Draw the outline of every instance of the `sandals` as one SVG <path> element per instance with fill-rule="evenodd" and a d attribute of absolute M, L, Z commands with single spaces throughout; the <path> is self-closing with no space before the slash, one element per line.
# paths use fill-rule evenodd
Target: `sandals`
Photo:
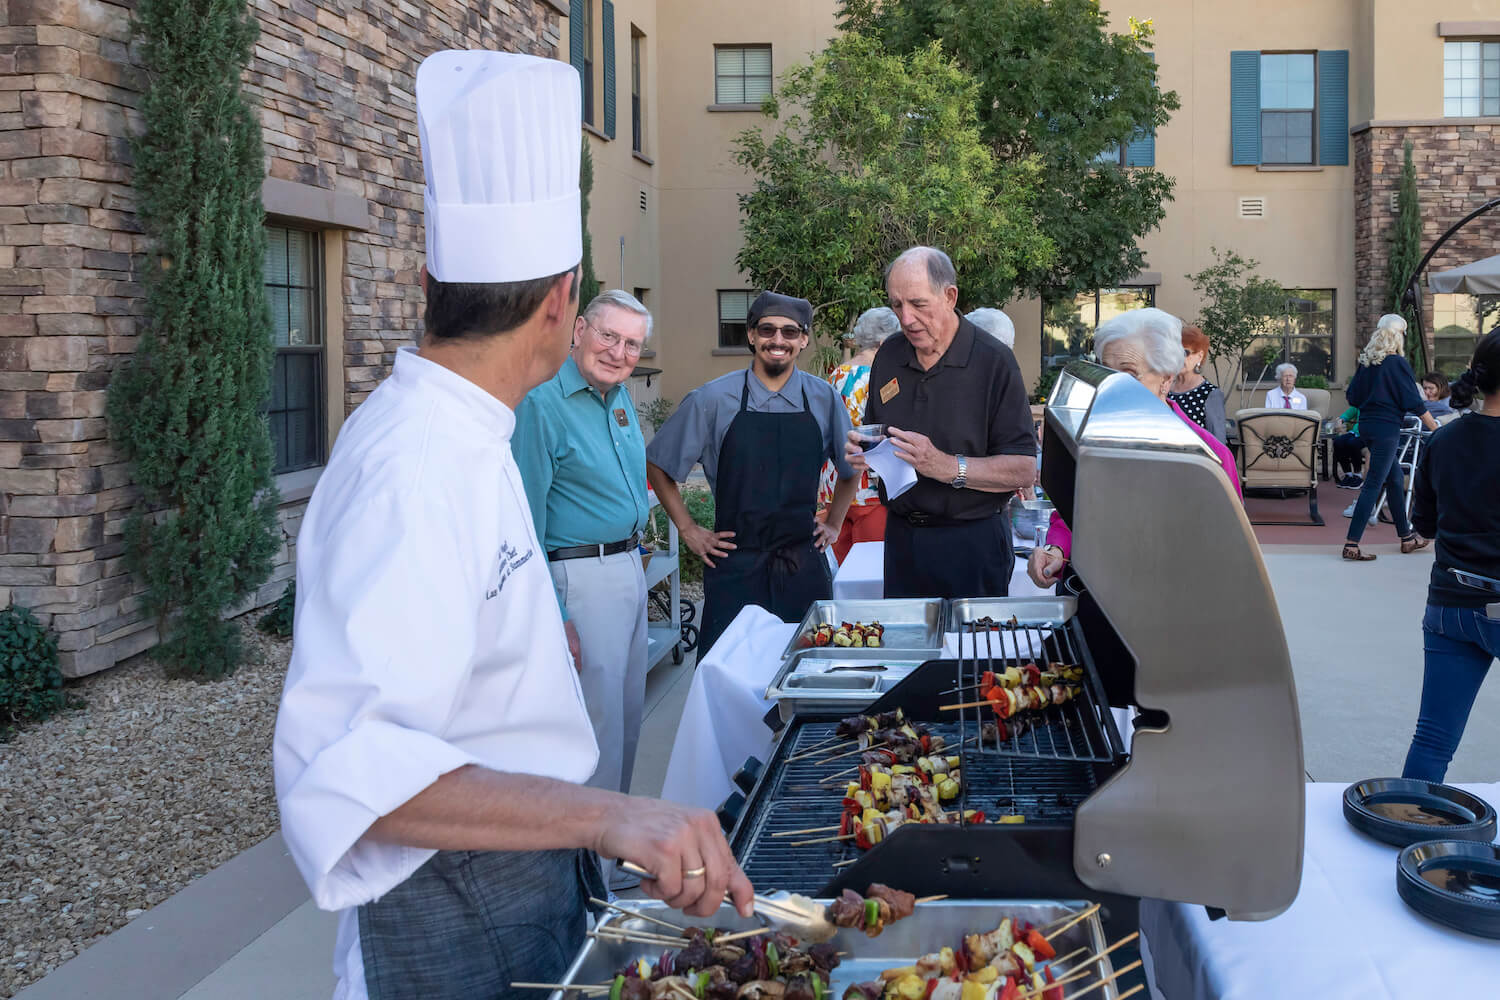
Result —
<path fill-rule="evenodd" d="M 1410 554 L 1426 548 L 1431 544 L 1431 540 L 1423 537 L 1414 532 L 1410 535 L 1401 539 L 1400 546 L 1400 550 L 1402 554 Z"/>
<path fill-rule="evenodd" d="M 1350 561 L 1374 561 L 1377 557 L 1374 553 L 1363 553 L 1358 543 L 1346 542 L 1342 551 L 1342 559 Z"/>

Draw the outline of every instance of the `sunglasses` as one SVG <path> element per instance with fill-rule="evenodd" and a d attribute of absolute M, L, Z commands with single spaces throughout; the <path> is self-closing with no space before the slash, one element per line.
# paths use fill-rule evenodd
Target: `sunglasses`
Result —
<path fill-rule="evenodd" d="M 771 324 L 759 324 L 754 329 L 759 336 L 770 339 L 778 334 L 785 340 L 794 340 L 803 335 L 804 331 L 800 326 L 792 325 L 778 327 Z"/>

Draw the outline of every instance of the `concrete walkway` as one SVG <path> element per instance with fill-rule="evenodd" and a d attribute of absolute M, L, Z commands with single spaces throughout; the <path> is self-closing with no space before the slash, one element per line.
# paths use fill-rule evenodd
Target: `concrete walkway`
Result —
<path fill-rule="evenodd" d="M 1381 557 L 1367 565 L 1341 562 L 1334 549 L 1318 543 L 1311 546 L 1268 545 L 1264 556 L 1277 596 L 1296 672 L 1307 768 L 1314 781 L 1344 782 L 1400 772 L 1416 716 L 1422 669 L 1420 622 L 1431 555 L 1400 556 L 1390 543 L 1366 546 Z M 221 867 L 18 995 L 25 1000 L 265 1000 L 324 1000 L 332 991 L 331 957 L 335 931 L 334 916 L 315 910 L 277 835 Z M 633 788 L 646 796 L 660 791 L 676 727 L 691 681 L 693 659 L 678 667 L 664 661 L 649 677 L 648 708 Z M 1500 685 L 1490 684 L 1481 694 L 1471 726 L 1448 777 L 1454 781 L 1494 781 L 1500 774 L 1500 727 L 1482 723 L 1500 717 Z"/>

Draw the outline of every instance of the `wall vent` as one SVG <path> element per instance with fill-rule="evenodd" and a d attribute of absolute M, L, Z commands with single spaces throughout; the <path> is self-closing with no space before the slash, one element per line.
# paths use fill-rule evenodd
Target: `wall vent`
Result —
<path fill-rule="evenodd" d="M 644 189 L 640 191 L 639 203 L 641 212 L 646 213 L 648 209 L 648 204 L 647 193 Z"/>
<path fill-rule="evenodd" d="M 1241 197 L 1238 202 L 1238 217 L 1242 219 L 1262 219 L 1266 217 L 1266 205 L 1264 197 Z"/>
<path fill-rule="evenodd" d="M 1392 192 L 1390 195 L 1390 211 L 1393 213 L 1398 212 L 1399 192 Z"/>

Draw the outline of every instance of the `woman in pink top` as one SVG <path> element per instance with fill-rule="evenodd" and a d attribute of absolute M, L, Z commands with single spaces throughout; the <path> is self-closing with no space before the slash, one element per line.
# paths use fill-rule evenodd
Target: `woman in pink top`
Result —
<path fill-rule="evenodd" d="M 1130 374 L 1153 392 L 1203 440 L 1218 460 L 1237 493 L 1242 493 L 1233 457 L 1226 446 L 1189 418 L 1168 396 L 1174 379 L 1183 368 L 1185 355 L 1181 339 L 1182 322 L 1160 309 L 1146 308 L 1126 312 L 1102 324 L 1095 333 L 1095 348 L 1100 364 Z M 1033 550 L 1028 565 L 1028 574 L 1038 586 L 1054 586 L 1064 573 L 1071 554 L 1071 530 L 1054 511 L 1044 547 Z"/>

